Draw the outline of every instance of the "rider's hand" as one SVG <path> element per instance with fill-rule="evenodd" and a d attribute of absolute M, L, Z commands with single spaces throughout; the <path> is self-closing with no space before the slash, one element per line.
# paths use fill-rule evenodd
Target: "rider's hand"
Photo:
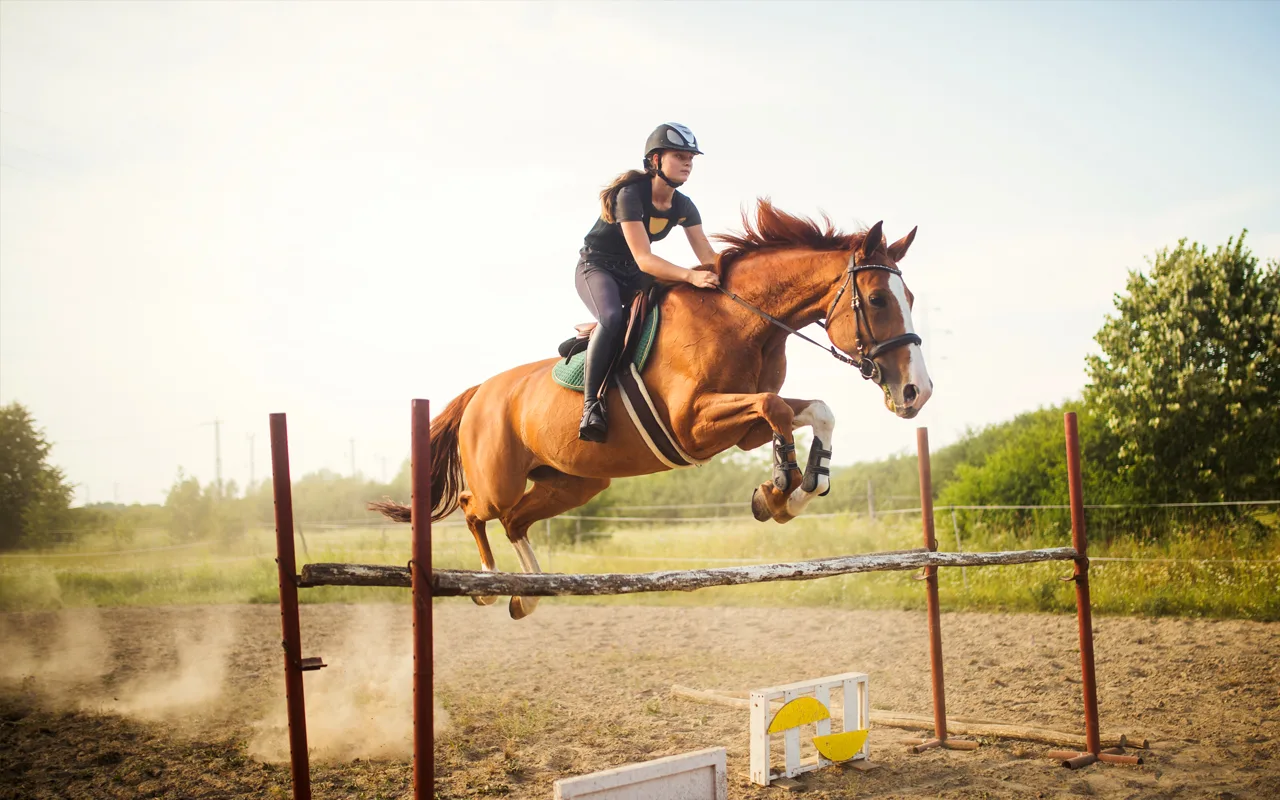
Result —
<path fill-rule="evenodd" d="M 717 288 L 720 284 L 719 278 L 717 274 L 707 270 L 711 269 L 710 265 L 705 265 L 690 270 L 687 280 L 692 285 L 698 288 L 706 289 Z"/>

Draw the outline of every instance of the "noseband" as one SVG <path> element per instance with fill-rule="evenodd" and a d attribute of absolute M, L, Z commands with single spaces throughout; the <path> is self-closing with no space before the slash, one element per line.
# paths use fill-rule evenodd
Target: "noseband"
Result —
<path fill-rule="evenodd" d="M 875 358 L 888 351 L 899 347 L 922 344 L 921 338 L 915 333 L 906 333 L 881 341 L 876 339 L 865 313 L 856 279 L 857 272 L 876 270 L 886 271 L 902 277 L 898 268 L 882 265 L 855 265 L 856 252 L 850 255 L 845 278 L 827 311 L 825 325 L 821 320 L 817 324 L 826 330 L 839 301 L 848 287 L 852 285 L 850 304 L 856 316 L 855 337 L 856 359 L 850 357 L 837 349 L 834 345 L 827 347 L 794 329 L 721 286 L 719 291 L 772 324 L 816 346 L 829 351 L 832 356 L 845 363 L 857 367 L 863 378 L 882 386 L 882 376 L 880 368 Z M 864 327 L 870 343 L 870 348 L 864 346 L 862 336 Z"/>
<path fill-rule="evenodd" d="M 818 323 L 826 330 L 841 298 L 848 287 L 852 286 L 850 305 L 855 314 L 855 345 L 857 361 L 852 363 L 857 366 L 864 379 L 872 380 L 878 385 L 882 384 L 880 368 L 875 359 L 882 354 L 899 347 L 922 344 L 922 338 L 914 333 L 906 333 L 883 340 L 876 339 L 865 311 L 857 281 L 858 272 L 878 270 L 902 277 L 900 270 L 895 267 L 873 264 L 855 265 L 856 253 L 850 255 L 846 276 L 826 313 L 827 324 Z M 862 335 L 864 328 L 871 347 L 864 346 Z"/>

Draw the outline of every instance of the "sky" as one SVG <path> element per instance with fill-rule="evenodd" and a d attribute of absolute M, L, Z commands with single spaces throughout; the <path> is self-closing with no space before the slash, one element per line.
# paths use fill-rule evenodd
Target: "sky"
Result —
<path fill-rule="evenodd" d="M 77 502 L 161 502 L 179 472 L 213 480 L 217 425 L 224 480 L 269 476 L 268 413 L 288 413 L 293 475 L 321 469 L 391 478 L 408 454 L 411 398 L 429 398 L 435 408 L 496 372 L 545 357 L 588 315 L 572 286 L 578 247 L 597 215 L 599 187 L 639 162 L 647 134 L 662 121 L 688 124 L 704 149 L 684 190 L 699 207 L 707 233 L 734 231 L 761 195 L 802 216 L 825 213 L 846 230 L 883 220 L 890 241 L 920 227 L 903 267 L 935 392 L 915 421 L 886 412 L 877 390 L 828 355 L 793 341 L 784 396 L 824 398 L 837 415 L 833 461 L 840 465 L 913 450 L 919 424 L 938 448 L 981 426 L 1079 395 L 1087 380 L 1085 359 L 1129 272 L 1183 237 L 1216 246 L 1245 229 L 1259 258 L 1280 258 L 1280 3 L 471 3 L 0 2 L 0 403 L 23 402 L 54 444 L 51 458 L 77 486 Z M 678 234 L 654 249 L 685 267 L 696 261 Z"/>

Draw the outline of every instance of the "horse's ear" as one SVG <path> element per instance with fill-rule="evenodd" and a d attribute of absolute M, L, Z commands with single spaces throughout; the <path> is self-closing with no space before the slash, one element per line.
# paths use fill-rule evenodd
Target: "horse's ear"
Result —
<path fill-rule="evenodd" d="M 872 226 L 866 234 L 860 250 L 864 262 L 884 249 L 884 240 L 882 228 L 884 221 L 879 221 Z"/>
<path fill-rule="evenodd" d="M 912 229 L 908 234 L 888 247 L 888 255 L 896 262 L 901 261 L 905 256 L 915 237 L 918 226 Z"/>

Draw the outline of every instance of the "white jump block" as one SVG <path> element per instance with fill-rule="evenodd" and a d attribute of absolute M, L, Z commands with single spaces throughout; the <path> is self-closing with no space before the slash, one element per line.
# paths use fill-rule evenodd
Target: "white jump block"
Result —
<path fill-rule="evenodd" d="M 816 752 L 815 760 L 801 761 L 801 726 L 792 727 L 782 732 L 784 744 L 784 765 L 781 771 L 772 770 L 769 727 L 776 711 L 772 703 L 785 704 L 802 697 L 811 697 L 823 705 L 832 717 L 836 716 L 832 703 L 832 690 L 839 690 L 843 708 L 842 731 L 848 732 L 868 729 L 870 715 L 867 674 L 862 673 L 847 673 L 839 675 L 751 691 L 750 696 L 750 780 L 763 787 L 780 778 L 790 778 L 836 763 Z M 831 736 L 831 717 L 812 723 L 816 736 Z M 862 760 L 869 758 L 869 743 L 863 743 L 862 747 L 849 761 Z"/>
<path fill-rule="evenodd" d="M 624 766 L 587 775 L 559 780 L 554 783 L 555 800 L 727 800 L 726 748 L 718 747 Z"/>

